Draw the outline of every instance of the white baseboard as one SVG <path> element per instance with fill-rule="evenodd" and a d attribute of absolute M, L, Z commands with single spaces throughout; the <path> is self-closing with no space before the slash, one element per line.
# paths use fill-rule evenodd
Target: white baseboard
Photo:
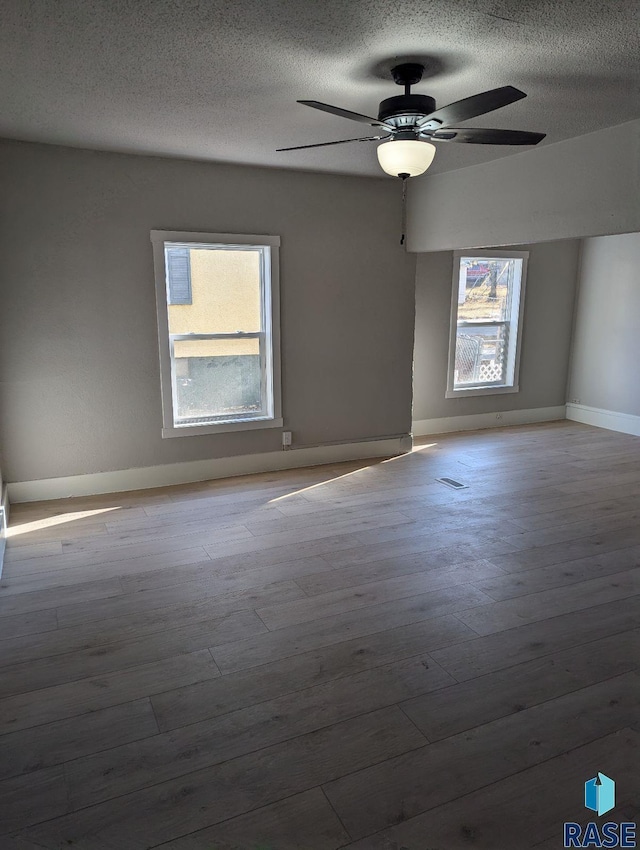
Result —
<path fill-rule="evenodd" d="M 585 424 L 634 435 L 640 437 L 640 416 L 611 411 L 574 403 L 567 403 L 567 419 Z"/>
<path fill-rule="evenodd" d="M 179 463 L 156 466 L 13 483 L 7 484 L 12 503 L 46 500 L 152 488 L 250 474 L 370 458 L 394 456 L 410 452 L 413 444 L 410 434 L 395 437 L 282 451 Z"/>
<path fill-rule="evenodd" d="M 515 410 L 423 420 L 413 421 L 413 436 L 420 436 L 470 430 L 475 430 L 560 420 L 564 420 L 566 416 L 566 409 L 565 405 L 550 407 L 519 410 Z"/>

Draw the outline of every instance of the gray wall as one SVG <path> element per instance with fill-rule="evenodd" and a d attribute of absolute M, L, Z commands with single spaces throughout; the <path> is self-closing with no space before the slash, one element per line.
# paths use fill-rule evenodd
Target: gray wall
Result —
<path fill-rule="evenodd" d="M 601 409 L 640 416 L 640 380 L 639 376 L 640 350 L 640 232 L 621 235 L 587 239 L 583 243 L 569 392 L 569 401 Z"/>
<path fill-rule="evenodd" d="M 509 246 L 513 250 L 529 250 L 520 369 L 520 389 L 518 393 L 446 399 L 449 334 L 453 267 L 452 251 L 419 254 L 416 276 L 416 321 L 414 363 L 414 390 L 413 421 L 437 418 L 562 405 L 566 402 L 566 388 L 579 248 L 578 239 L 531 245 Z"/>
<path fill-rule="evenodd" d="M 410 250 L 418 252 L 536 242 L 640 231 L 640 120 L 531 150 L 488 163 L 451 172 L 422 177 L 410 182 L 408 244 Z"/>
<path fill-rule="evenodd" d="M 285 426 L 293 431 L 294 445 L 312 445 L 402 434 L 410 431 L 415 259 L 399 246 L 401 207 L 397 181 L 316 174 L 94 152 L 5 141 L 0 146 L 0 241 L 2 298 L 0 316 L 0 438 L 5 454 L 6 480 L 21 481 L 281 449 L 278 429 L 161 440 L 161 408 L 150 229 L 161 229 L 281 235 L 281 267 L 283 398 Z"/>

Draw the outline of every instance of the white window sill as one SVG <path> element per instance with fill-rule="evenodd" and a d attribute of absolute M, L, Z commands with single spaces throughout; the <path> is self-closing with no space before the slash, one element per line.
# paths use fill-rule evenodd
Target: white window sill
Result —
<path fill-rule="evenodd" d="M 495 395 L 519 392 L 519 387 L 517 386 L 495 386 L 462 388 L 453 390 L 448 389 L 445 394 L 445 398 L 455 398 L 471 396 L 491 395 Z"/>
<path fill-rule="evenodd" d="M 278 428 L 283 428 L 283 418 L 266 418 L 262 419 L 237 420 L 225 422 L 177 427 L 162 428 L 162 438 L 185 437 L 239 431 L 243 431 Z"/>

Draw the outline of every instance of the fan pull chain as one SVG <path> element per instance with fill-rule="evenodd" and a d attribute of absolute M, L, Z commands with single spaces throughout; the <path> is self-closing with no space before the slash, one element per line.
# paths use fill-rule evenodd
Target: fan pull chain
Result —
<path fill-rule="evenodd" d="M 407 180 L 410 175 L 408 174 L 400 174 L 399 176 L 402 180 L 402 231 L 400 243 L 403 246 L 405 242 L 406 226 L 406 192 Z"/>

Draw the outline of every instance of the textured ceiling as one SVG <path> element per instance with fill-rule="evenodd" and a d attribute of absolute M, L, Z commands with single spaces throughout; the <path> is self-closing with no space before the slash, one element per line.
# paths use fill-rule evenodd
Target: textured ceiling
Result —
<path fill-rule="evenodd" d="M 277 147 L 368 135 L 368 128 L 294 103 L 299 98 L 315 99 L 373 115 L 380 100 L 402 92 L 385 74 L 398 58 L 424 58 L 429 68 L 416 92 L 434 96 L 439 106 L 486 89 L 509 84 L 527 91 L 528 98 L 468 124 L 547 132 L 546 144 L 640 117 L 640 4 L 633 0 L 317 0 L 0 0 L 0 136 L 94 148 L 379 176 L 374 142 L 301 152 L 275 153 Z M 440 144 L 432 171 L 447 171 L 511 154 L 523 148 Z"/>

